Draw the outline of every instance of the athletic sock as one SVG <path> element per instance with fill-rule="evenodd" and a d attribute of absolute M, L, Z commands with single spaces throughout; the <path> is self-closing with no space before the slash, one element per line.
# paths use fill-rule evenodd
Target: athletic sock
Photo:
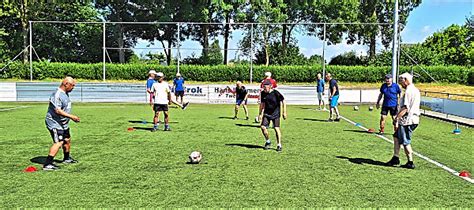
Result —
<path fill-rule="evenodd" d="M 268 144 L 272 143 L 271 142 L 270 139 L 267 139 L 266 142 Z"/>
<path fill-rule="evenodd" d="M 154 124 L 153 128 L 156 129 L 157 129 L 159 124 Z"/>
<path fill-rule="evenodd" d="M 52 164 L 54 157 L 55 156 L 48 155 L 48 158 L 47 156 L 46 161 L 44 165 L 47 165 Z"/>
<path fill-rule="evenodd" d="M 70 152 L 64 152 L 64 158 L 65 160 L 70 158 Z"/>
<path fill-rule="evenodd" d="M 168 128 L 169 128 L 169 124 L 165 124 L 165 129 Z"/>

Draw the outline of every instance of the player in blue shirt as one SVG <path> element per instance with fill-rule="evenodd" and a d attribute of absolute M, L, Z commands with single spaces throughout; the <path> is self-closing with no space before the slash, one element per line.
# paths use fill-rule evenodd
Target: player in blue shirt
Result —
<path fill-rule="evenodd" d="M 177 72 L 176 77 L 173 81 L 174 91 L 175 91 L 176 101 L 177 101 L 181 104 L 183 104 L 183 100 L 185 89 L 184 85 L 185 81 L 183 77 L 182 77 L 180 73 L 178 73 Z M 179 97 L 182 100 L 178 100 Z"/>
<path fill-rule="evenodd" d="M 321 110 L 323 106 L 323 110 L 326 110 L 325 104 L 322 96 L 324 95 L 324 87 L 325 83 L 323 78 L 322 80 L 322 77 L 320 73 L 318 73 L 317 76 L 317 94 L 319 105 L 319 110 Z"/>
<path fill-rule="evenodd" d="M 383 96 L 384 99 L 382 104 L 382 108 L 380 122 L 380 128 L 379 133 L 382 134 L 384 133 L 385 124 L 385 120 L 389 112 L 393 120 L 396 117 L 398 104 L 398 98 L 399 100 L 401 94 L 401 90 L 397 83 L 393 83 L 391 74 L 387 74 L 386 76 L 385 74 L 385 83 L 381 85 L 380 92 L 377 102 L 376 107 L 378 110 L 380 107 L 380 102 Z"/>
<path fill-rule="evenodd" d="M 153 92 L 151 90 L 152 87 L 155 82 L 156 71 L 154 70 L 150 70 L 148 74 L 149 77 L 148 78 L 146 83 L 147 101 L 150 105 L 153 105 Z"/>

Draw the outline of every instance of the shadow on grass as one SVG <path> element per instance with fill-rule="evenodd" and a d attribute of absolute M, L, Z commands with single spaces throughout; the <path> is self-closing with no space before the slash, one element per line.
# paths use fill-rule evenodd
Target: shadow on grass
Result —
<path fill-rule="evenodd" d="M 137 130 L 142 130 L 151 131 L 152 129 L 153 128 L 143 127 L 132 127 Z"/>
<path fill-rule="evenodd" d="M 320 119 L 306 118 L 296 118 L 296 120 L 303 120 L 308 121 L 323 122 L 328 122 L 330 121 Z"/>
<path fill-rule="evenodd" d="M 225 146 L 227 146 L 234 147 L 234 146 L 247 148 L 250 149 L 264 149 L 264 147 L 259 145 L 244 144 L 236 143 L 234 144 L 225 144 Z"/>
<path fill-rule="evenodd" d="M 45 164 L 47 157 L 48 156 L 37 156 L 39 157 L 35 157 L 29 160 L 33 163 L 35 163 L 43 165 Z M 58 163 L 62 163 L 62 161 L 57 160 L 53 160 L 53 162 Z"/>
<path fill-rule="evenodd" d="M 152 124 L 154 123 L 150 121 L 134 120 L 130 120 L 127 122 L 131 123 L 146 124 Z M 179 123 L 176 121 L 171 121 L 168 123 Z M 160 124 L 162 124 L 165 122 L 159 121 Z"/>
<path fill-rule="evenodd" d="M 226 117 L 228 116 L 222 117 L 222 116 L 217 118 L 222 119 L 232 119 L 233 121 L 234 117 Z"/>
<path fill-rule="evenodd" d="M 348 132 L 363 133 L 370 134 L 368 131 L 358 130 L 342 130 Z"/>
<path fill-rule="evenodd" d="M 256 125 L 242 124 L 236 123 L 238 124 L 234 124 L 237 126 L 242 127 L 249 127 L 260 128 L 260 125 Z"/>
<path fill-rule="evenodd" d="M 352 163 L 356 164 L 360 164 L 361 165 L 366 164 L 380 166 L 391 167 L 384 164 L 386 163 L 379 161 L 370 159 L 362 158 L 351 158 L 343 156 L 336 156 L 337 158 L 342 159 L 346 159 Z"/>

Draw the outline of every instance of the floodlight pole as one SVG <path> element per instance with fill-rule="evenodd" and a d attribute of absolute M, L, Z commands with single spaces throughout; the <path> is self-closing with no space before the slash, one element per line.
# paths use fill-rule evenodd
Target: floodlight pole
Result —
<path fill-rule="evenodd" d="M 249 77 L 250 83 L 252 83 L 253 77 L 253 38 L 254 32 L 253 27 L 253 23 L 251 23 L 251 35 L 250 52 L 250 79 Z"/>
<path fill-rule="evenodd" d="M 29 56 L 30 72 L 30 81 L 34 80 L 33 79 L 33 75 L 32 58 L 32 52 L 33 54 L 32 49 L 32 23 L 33 22 L 29 21 Z"/>
<path fill-rule="evenodd" d="M 102 23 L 103 37 L 103 66 L 102 65 L 103 71 L 103 81 L 107 80 L 106 79 L 106 29 L 105 31 L 106 23 L 104 22 Z"/>
<path fill-rule="evenodd" d="M 177 73 L 180 73 L 180 23 L 177 23 L 177 34 L 178 32 L 177 37 L 178 35 L 177 42 Z"/>
<path fill-rule="evenodd" d="M 392 52 L 392 77 L 394 82 L 398 81 L 397 80 L 397 65 L 398 47 L 397 41 L 398 37 L 398 20 L 399 22 L 398 9 L 399 5 L 398 4 L 398 0 L 395 0 L 394 14 L 393 33 Z"/>
<path fill-rule="evenodd" d="M 323 24 L 323 50 L 322 54 L 323 62 L 323 73 L 322 77 L 323 81 L 325 77 L 325 66 L 326 68 L 325 61 L 325 54 L 326 38 L 326 24 Z"/>

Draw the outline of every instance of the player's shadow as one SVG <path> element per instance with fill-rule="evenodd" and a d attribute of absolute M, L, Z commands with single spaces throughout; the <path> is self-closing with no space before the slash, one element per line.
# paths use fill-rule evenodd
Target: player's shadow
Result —
<path fill-rule="evenodd" d="M 296 118 L 296 120 L 303 120 L 308 121 L 323 122 L 328 122 L 330 121 L 320 119 L 308 118 Z"/>
<path fill-rule="evenodd" d="M 137 120 L 130 120 L 127 122 L 131 123 L 146 124 L 152 124 L 154 123 L 150 121 L 146 121 L 142 120 L 143 121 Z M 168 123 L 179 123 L 176 121 L 171 121 Z M 160 124 L 162 124 L 165 122 L 159 121 Z"/>
<path fill-rule="evenodd" d="M 29 160 L 33 163 L 44 165 L 46 162 L 47 156 L 39 156 L 37 157 L 32 158 Z M 53 162 L 57 163 L 61 163 L 62 161 L 57 160 L 53 160 Z"/>
<path fill-rule="evenodd" d="M 348 132 L 362 133 L 369 133 L 367 131 L 359 130 L 342 130 Z"/>
<path fill-rule="evenodd" d="M 132 127 L 137 130 L 143 130 L 150 131 L 154 128 L 142 127 Z"/>
<path fill-rule="evenodd" d="M 254 125 L 244 124 L 243 124 L 238 123 L 234 125 L 241 127 L 250 127 L 259 128 L 262 126 L 258 125 Z"/>
<path fill-rule="evenodd" d="M 234 117 L 220 116 L 222 117 L 217 117 L 220 119 L 234 119 Z"/>
<path fill-rule="evenodd" d="M 264 147 L 259 145 L 245 144 L 237 143 L 233 143 L 235 144 L 225 144 L 225 146 L 236 147 L 234 146 L 241 147 L 242 147 L 250 149 L 264 149 Z"/>
<path fill-rule="evenodd" d="M 361 165 L 366 164 L 379 166 L 383 166 L 388 167 L 385 163 L 380 161 L 364 158 L 351 158 L 343 156 L 336 156 L 337 158 L 342 159 L 346 159 L 352 163 Z"/>

